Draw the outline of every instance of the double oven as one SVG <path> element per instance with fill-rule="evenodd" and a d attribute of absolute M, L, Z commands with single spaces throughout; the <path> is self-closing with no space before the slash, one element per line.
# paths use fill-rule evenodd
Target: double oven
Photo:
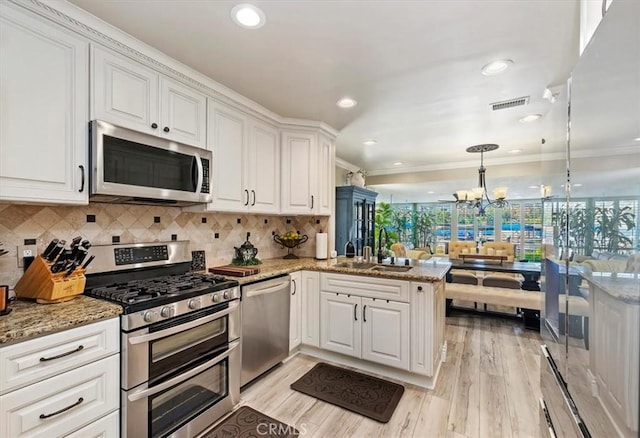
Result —
<path fill-rule="evenodd" d="M 186 267 L 178 260 L 191 256 L 186 251 L 186 242 L 161 243 L 109 246 L 107 252 L 119 266 L 142 265 L 146 267 L 90 275 L 88 281 L 90 285 L 85 294 L 119 303 L 124 307 L 121 319 L 121 434 L 123 438 L 159 437 L 191 438 L 202 432 L 231 410 L 239 400 L 241 360 L 240 351 L 240 293 L 238 283 L 215 276 L 184 272 Z"/>

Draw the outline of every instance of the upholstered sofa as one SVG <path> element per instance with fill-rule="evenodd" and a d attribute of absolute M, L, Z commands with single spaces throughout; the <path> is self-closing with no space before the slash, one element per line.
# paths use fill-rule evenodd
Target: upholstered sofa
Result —
<path fill-rule="evenodd" d="M 417 260 L 427 260 L 431 258 L 431 253 L 426 249 L 419 248 L 413 249 L 406 249 L 403 244 L 399 243 L 393 243 L 390 248 L 393 256 L 399 258 L 407 258 Z"/>
<path fill-rule="evenodd" d="M 472 241 L 450 241 L 449 244 L 449 259 L 460 259 L 460 254 L 465 253 L 475 254 L 476 250 L 476 243 Z"/>
<path fill-rule="evenodd" d="M 629 273 L 640 273 L 640 254 L 633 254 L 629 256 L 607 253 L 594 253 L 593 255 L 586 258 L 577 258 L 576 262 L 583 266 L 588 267 L 592 272 Z"/>

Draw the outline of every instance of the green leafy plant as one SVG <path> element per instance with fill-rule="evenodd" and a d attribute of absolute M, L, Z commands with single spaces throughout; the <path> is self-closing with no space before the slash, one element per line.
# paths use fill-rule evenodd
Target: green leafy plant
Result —
<path fill-rule="evenodd" d="M 386 242 L 386 247 L 389 248 L 391 244 L 397 241 L 398 237 L 397 233 L 393 231 L 393 217 L 394 213 L 392 208 L 390 204 L 384 202 L 380 202 L 376 204 L 375 223 L 375 239 L 379 237 L 380 230 L 383 226 L 386 230 L 388 235 L 388 242 Z"/>
<path fill-rule="evenodd" d="M 633 241 L 625 235 L 625 231 L 628 232 L 635 228 L 635 215 L 630 206 L 618 207 L 613 207 L 597 206 L 594 211 L 595 233 L 594 239 L 599 249 L 609 252 L 617 253 L 625 250 L 629 250 L 633 248 Z"/>

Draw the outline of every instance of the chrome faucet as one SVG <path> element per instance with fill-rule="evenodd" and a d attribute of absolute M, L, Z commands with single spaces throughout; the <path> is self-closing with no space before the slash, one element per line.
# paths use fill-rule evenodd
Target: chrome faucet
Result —
<path fill-rule="evenodd" d="M 385 249 L 388 238 L 388 235 L 386 229 L 382 226 L 379 231 L 378 239 L 378 243 L 377 262 L 381 264 L 384 258 L 383 249 L 384 247 Z M 382 245 L 382 235 L 384 231 L 385 239 L 385 246 Z"/>

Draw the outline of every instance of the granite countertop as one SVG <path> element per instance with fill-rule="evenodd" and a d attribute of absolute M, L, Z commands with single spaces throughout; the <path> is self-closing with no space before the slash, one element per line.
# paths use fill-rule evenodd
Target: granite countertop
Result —
<path fill-rule="evenodd" d="M 451 266 L 448 260 L 411 260 L 412 269 L 406 272 L 396 272 L 374 271 L 362 269 L 357 269 L 335 266 L 344 262 L 353 262 L 357 259 L 348 259 L 340 256 L 338 259 L 318 260 L 311 258 L 302 258 L 293 260 L 279 259 L 273 259 L 263 260 L 262 264 L 258 266 L 260 273 L 245 277 L 229 277 L 237 280 L 243 285 L 255 282 L 301 270 L 342 273 L 347 274 L 412 281 L 435 282 L 442 280 Z M 404 266 L 404 259 L 397 259 L 396 266 Z"/>
<path fill-rule="evenodd" d="M 10 304 L 11 313 L 0 317 L 0 345 L 19 342 L 83 325 L 118 316 L 122 313 L 122 306 L 83 295 L 80 295 L 69 301 L 57 304 L 38 304 L 33 301 L 20 299 Z M 406 272 L 385 272 L 339 267 L 335 264 L 355 261 L 355 259 L 340 258 L 320 261 L 312 258 L 302 258 L 294 260 L 276 259 L 265 260 L 259 265 L 260 273 L 245 277 L 227 277 L 237 280 L 242 285 L 301 270 L 329 272 L 413 281 L 434 282 L 442 280 L 450 267 L 450 262 L 441 260 L 411 261 L 413 268 Z M 398 259 L 397 265 L 404 266 L 404 259 Z"/>
<path fill-rule="evenodd" d="M 640 274 L 622 273 L 596 272 L 585 272 L 581 274 L 586 281 L 618 300 L 632 304 L 640 304 Z"/>
<path fill-rule="evenodd" d="M 8 314 L 0 317 L 0 346 L 10 343 L 14 343 L 57 332 L 98 321 L 119 316 L 122 312 L 122 306 L 83 295 L 79 295 L 70 301 L 54 304 L 38 304 L 34 301 L 19 299 L 11 303 L 9 307 L 12 311 Z"/>

